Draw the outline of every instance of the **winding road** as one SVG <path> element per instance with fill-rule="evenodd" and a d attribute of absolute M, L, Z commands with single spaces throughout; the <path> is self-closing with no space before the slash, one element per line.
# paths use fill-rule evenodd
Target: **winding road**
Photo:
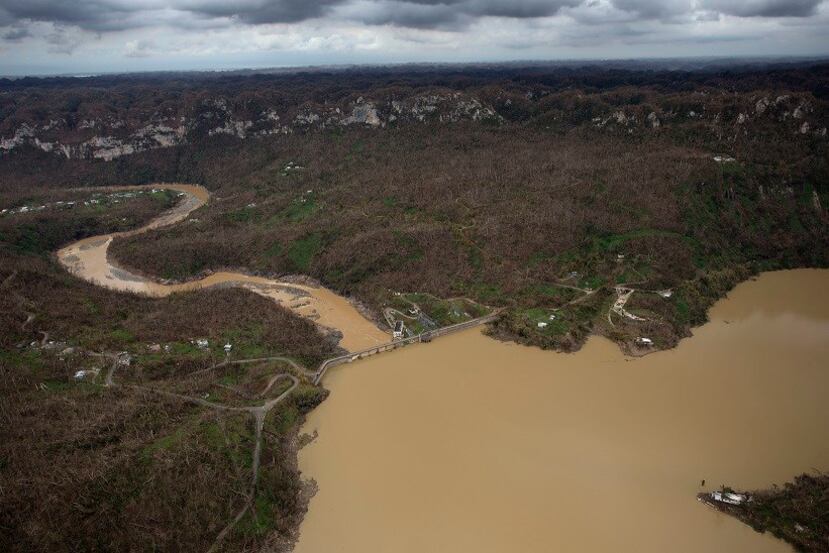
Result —
<path fill-rule="evenodd" d="M 244 516 L 250 508 L 255 497 L 261 460 L 262 437 L 265 420 L 270 411 L 289 396 L 301 382 L 297 377 L 288 373 L 276 373 L 256 396 L 262 398 L 270 391 L 274 384 L 282 380 L 290 380 L 290 387 L 274 398 L 269 399 L 257 406 L 233 406 L 209 401 L 203 398 L 176 393 L 149 386 L 127 384 L 122 387 L 195 404 L 221 412 L 245 412 L 252 415 L 254 422 L 254 448 L 252 454 L 251 479 L 243 504 L 235 516 L 219 533 L 208 551 L 215 551 L 220 545 L 224 538 Z M 98 353 L 92 352 L 91 355 L 111 360 L 111 365 L 105 376 L 104 387 L 113 387 L 117 385 L 114 378 L 117 368 L 124 363 L 125 353 Z M 306 370 L 288 358 L 272 357 L 273 358 L 250 359 L 231 361 L 227 360 L 192 374 L 200 374 L 235 364 L 248 364 L 258 362 L 280 361 L 288 363 L 292 368 Z M 237 466 L 237 473 L 241 474 Z"/>
<path fill-rule="evenodd" d="M 195 376 L 232 365 L 275 362 L 287 363 L 292 371 L 318 385 L 329 367 L 420 341 L 420 335 L 401 341 L 389 342 L 389 335 L 378 328 L 344 298 L 322 287 L 315 287 L 231 272 L 218 272 L 201 279 L 177 284 L 168 284 L 135 274 L 114 264 L 108 257 L 109 246 L 116 238 L 136 235 L 181 222 L 209 201 L 209 192 L 201 186 L 181 184 L 157 184 L 153 185 L 79 189 L 99 192 L 156 189 L 167 189 L 179 192 L 183 199 L 176 205 L 138 229 L 87 238 L 68 245 L 57 252 L 58 261 L 75 276 L 105 287 L 159 297 L 176 292 L 192 291 L 222 284 L 242 287 L 269 298 L 326 328 L 341 332 L 342 338 L 340 344 L 349 354 L 324 361 L 315 372 L 286 357 L 280 356 L 235 360 L 229 358 L 191 374 Z M 120 366 L 129 364 L 129 353 L 87 352 L 111 362 L 103 378 L 103 386 L 129 388 L 140 392 L 191 403 L 220 412 L 248 413 L 253 417 L 255 441 L 252 456 L 251 477 L 243 504 L 233 518 L 219 533 L 208 551 L 216 551 L 227 535 L 251 508 L 255 497 L 259 474 L 264 423 L 269 412 L 291 395 L 300 383 L 300 378 L 289 372 L 280 372 L 271 376 L 255 397 L 263 400 L 277 382 L 289 380 L 291 385 L 277 396 L 254 406 L 227 405 L 203 398 L 137 384 L 119 384 L 115 377 Z M 499 314 L 498 309 L 487 316 L 429 332 L 430 337 L 468 328 L 491 321 Z M 243 395 L 241 391 L 230 386 L 222 385 L 226 390 Z M 0 286 L 4 287 L 17 273 L 13 273 Z M 33 320 L 34 316 L 29 314 L 24 326 Z M 237 476 L 243 474 L 237 465 Z"/>

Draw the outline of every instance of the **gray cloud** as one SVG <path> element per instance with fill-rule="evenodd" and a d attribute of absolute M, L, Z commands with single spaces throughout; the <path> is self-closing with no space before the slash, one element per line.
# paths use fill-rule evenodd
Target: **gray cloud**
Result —
<path fill-rule="evenodd" d="M 28 37 L 32 36 L 31 32 L 27 28 L 21 27 L 14 27 L 0 34 L 0 39 L 7 41 L 18 41 Z"/>
<path fill-rule="evenodd" d="M 160 24 L 188 27 L 187 18 L 198 20 L 225 20 L 228 25 L 234 21 L 248 24 L 293 23 L 324 16 L 337 6 L 345 8 L 350 19 L 367 24 L 390 24 L 418 28 L 457 27 L 482 16 L 496 16 L 514 18 L 533 18 L 554 15 L 564 7 L 580 5 L 583 0 L 294 0 L 131 0 L 0 0 L 0 26 L 17 21 L 40 21 L 75 26 L 95 32 L 115 31 Z"/>
<path fill-rule="evenodd" d="M 421 28 L 454 29 L 466 27 L 470 23 L 481 17 L 503 17 L 517 19 L 530 19 L 555 15 L 566 7 L 575 7 L 585 0 L 526 0 L 522 1 L 506 0 L 359 0 L 355 2 L 345 2 L 337 12 L 352 20 L 374 25 L 383 25 L 388 24 L 402 27 Z"/>
<path fill-rule="evenodd" d="M 87 0 L 1 0 L 0 5 L 0 19 L 19 21 L 23 20 L 42 21 L 72 25 L 87 29 L 108 30 L 119 27 L 116 25 L 109 25 L 108 22 L 116 22 L 128 13 L 141 10 L 142 2 L 135 2 L 136 6 L 132 8 L 120 2 L 105 0 L 101 1 Z"/>
<path fill-rule="evenodd" d="M 224 19 L 252 24 L 299 22 L 323 15 L 329 6 L 340 3 L 346 0 L 193 0 L 106 0 L 0 0 L 0 24 L 24 20 L 49 22 L 76 26 L 86 30 L 103 32 L 130 29 L 162 23 L 167 23 L 176 26 L 188 26 L 187 19 Z"/>
<path fill-rule="evenodd" d="M 620 10 L 632 13 L 642 18 L 648 19 L 657 18 L 666 18 L 689 13 L 693 11 L 693 4 L 691 0 L 612 0 L 613 6 Z"/>
<path fill-rule="evenodd" d="M 464 2 L 459 2 L 458 6 L 472 15 L 483 16 L 496 16 L 516 18 L 531 18 L 555 15 L 564 7 L 573 7 L 581 4 L 583 0 L 527 0 L 520 2 L 505 0 L 471 0 Z"/>
<path fill-rule="evenodd" d="M 83 29 L 97 34 L 161 26 L 190 30 L 279 23 L 296 23 L 318 18 L 328 21 L 342 21 L 365 26 L 387 25 L 398 28 L 462 31 L 483 18 L 494 17 L 531 21 L 564 13 L 577 24 L 606 27 L 658 21 L 671 23 L 715 20 L 722 14 L 745 18 L 807 17 L 815 13 L 821 0 L 199 0 L 0 0 L 0 37 L 8 41 L 19 40 L 28 36 L 26 28 L 34 22 L 46 22 L 61 28 Z M 525 37 L 516 37 L 521 44 Z M 65 31 L 55 32 L 65 36 Z"/>
<path fill-rule="evenodd" d="M 140 58 L 149 57 L 157 53 L 156 46 L 152 41 L 145 40 L 129 41 L 125 46 L 124 56 L 132 58 Z"/>
<path fill-rule="evenodd" d="M 344 0 L 241 0 L 237 1 L 219 0 L 181 0 L 177 2 L 169 2 L 176 8 L 206 17 L 219 17 L 236 18 L 246 23 L 256 24 L 296 22 L 322 16 L 330 6 L 340 3 Z"/>
<path fill-rule="evenodd" d="M 449 29 L 457 28 L 468 23 L 469 17 L 447 4 L 432 4 L 425 2 L 400 2 L 383 0 L 361 3 L 357 6 L 346 6 L 340 13 L 347 19 L 373 25 L 384 25 L 388 24 L 411 28 L 422 29 L 438 28 Z"/>
<path fill-rule="evenodd" d="M 702 0 L 701 6 L 720 13 L 742 17 L 807 17 L 814 14 L 817 7 L 824 0 Z"/>
<path fill-rule="evenodd" d="M 78 33 L 64 27 L 58 26 L 44 37 L 48 46 L 48 51 L 52 53 L 63 54 L 71 54 L 83 43 L 83 38 Z"/>

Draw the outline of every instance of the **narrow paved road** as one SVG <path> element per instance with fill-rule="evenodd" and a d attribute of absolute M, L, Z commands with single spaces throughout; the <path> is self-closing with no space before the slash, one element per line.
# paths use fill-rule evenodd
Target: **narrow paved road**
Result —
<path fill-rule="evenodd" d="M 255 497 L 261 463 L 262 439 L 264 424 L 268 413 L 288 397 L 296 389 L 300 382 L 295 375 L 287 373 L 279 373 L 272 376 L 256 397 L 264 398 L 277 382 L 290 379 L 291 386 L 276 397 L 265 401 L 259 406 L 231 406 L 207 400 L 203 398 L 168 391 L 150 386 L 134 385 L 123 385 L 123 387 L 147 393 L 187 402 L 213 409 L 219 412 L 245 412 L 251 414 L 253 418 L 255 440 L 252 456 L 251 479 L 244 501 L 236 515 L 220 532 L 207 552 L 216 551 L 226 536 L 245 515 L 250 508 Z M 293 368 L 312 378 L 316 373 L 305 368 L 287 357 L 270 357 L 225 361 L 193 373 L 191 376 L 235 364 L 245 364 L 275 361 L 286 362 Z M 125 362 L 125 353 L 106 353 L 92 353 L 92 355 L 112 361 L 105 377 L 104 386 L 113 387 L 117 385 L 114 379 L 117 368 Z"/>

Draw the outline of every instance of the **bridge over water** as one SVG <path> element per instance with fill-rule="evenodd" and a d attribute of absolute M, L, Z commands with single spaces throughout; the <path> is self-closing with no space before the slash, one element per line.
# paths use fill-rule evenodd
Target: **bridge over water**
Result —
<path fill-rule="evenodd" d="M 314 384 L 319 384 L 330 367 L 355 361 L 384 352 L 389 351 L 415 343 L 432 341 L 431 339 L 468 329 L 488 323 L 496 319 L 503 309 L 497 309 L 488 315 L 452 325 L 423 332 L 417 335 L 397 340 L 359 351 L 328 359 L 321 364 L 313 380 Z"/>

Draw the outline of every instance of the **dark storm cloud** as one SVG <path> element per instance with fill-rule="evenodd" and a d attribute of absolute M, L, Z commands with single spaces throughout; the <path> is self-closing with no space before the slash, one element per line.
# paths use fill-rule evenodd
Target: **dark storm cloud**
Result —
<path fill-rule="evenodd" d="M 18 41 L 31 36 L 31 32 L 27 29 L 22 27 L 12 28 L 0 34 L 0 39 L 11 42 Z"/>
<path fill-rule="evenodd" d="M 460 28 L 482 16 L 498 16 L 514 18 L 533 18 L 556 14 L 562 7 L 579 5 L 581 0 L 380 0 L 100 0 L 0 0 L 0 27 L 36 21 L 72 26 L 96 33 L 132 29 L 161 24 L 182 28 L 215 27 L 240 22 L 246 24 L 293 23 L 326 16 L 333 7 L 344 7 L 349 20 L 370 25 L 390 24 L 401 27 L 424 28 Z"/>
<path fill-rule="evenodd" d="M 368 24 L 391 24 L 421 28 L 456 26 L 483 16 L 497 16 L 515 18 L 533 18 L 554 15 L 563 7 L 571 7 L 580 4 L 583 0 L 409 0 L 236 0 L 84 0 L 0 0 L 0 26 L 23 20 L 42 21 L 75 26 L 88 30 L 100 32 L 130 29 L 161 23 L 187 27 L 187 17 L 198 20 L 222 19 L 250 24 L 289 23 L 325 16 L 332 7 L 359 4 L 349 11 L 349 19 Z"/>
<path fill-rule="evenodd" d="M 612 0 L 613 6 L 620 10 L 632 13 L 640 18 L 644 19 L 665 18 L 688 13 L 693 11 L 693 4 L 691 0 Z"/>
<path fill-rule="evenodd" d="M 167 0 L 0 0 L 0 25 L 22 20 L 41 21 L 70 25 L 93 31 L 110 31 L 141 27 L 159 23 L 169 23 L 175 26 L 188 26 L 187 19 L 206 20 L 224 18 L 253 24 L 298 22 L 323 15 L 327 8 L 345 0 Z"/>
<path fill-rule="evenodd" d="M 328 7 L 340 3 L 344 0 L 243 0 L 239 1 L 217 0 L 184 0 L 177 2 L 172 2 L 176 7 L 197 15 L 208 17 L 234 17 L 246 23 L 257 24 L 296 22 L 317 17 L 323 15 Z"/>
<path fill-rule="evenodd" d="M 595 0 L 223 0 L 0 0 L 0 27 L 24 28 L 29 22 L 38 21 L 79 28 L 99 33 L 160 25 L 186 29 L 227 26 L 236 23 L 253 25 L 276 23 L 294 23 L 316 18 L 339 18 L 365 25 L 387 25 L 425 29 L 460 29 L 483 17 L 501 17 L 526 20 L 560 14 L 564 9 L 578 8 L 578 21 L 595 23 L 610 22 L 614 18 L 630 23 L 639 20 L 668 20 L 685 15 L 697 15 L 711 17 L 722 14 L 744 17 L 805 17 L 814 13 L 821 0 L 610 0 L 603 2 Z M 615 9 L 615 14 L 607 11 L 608 5 Z"/>
<path fill-rule="evenodd" d="M 702 7 L 725 14 L 743 17 L 807 17 L 814 14 L 817 7 L 824 0 L 703 0 L 701 3 Z"/>
<path fill-rule="evenodd" d="M 120 27 L 112 24 L 127 14 L 141 9 L 142 4 L 136 1 L 136 8 L 130 9 L 120 2 L 97 1 L 91 0 L 0 0 L 0 19 L 16 21 L 24 20 L 41 21 L 73 25 L 87 29 L 108 30 Z"/>
<path fill-rule="evenodd" d="M 581 4 L 583 0 L 527 0 L 520 2 L 504 0 L 469 0 L 471 1 L 457 3 L 460 8 L 470 14 L 480 16 L 496 16 L 516 18 L 533 18 L 554 15 L 565 7 L 573 7 Z"/>
<path fill-rule="evenodd" d="M 432 4 L 425 2 L 403 2 L 381 1 L 379 2 L 371 2 L 366 8 L 346 11 L 346 18 L 372 25 L 383 25 L 390 24 L 404 27 L 420 29 L 442 28 L 447 29 L 459 27 L 468 21 L 468 17 L 460 13 L 451 6 L 446 4 Z"/>
<path fill-rule="evenodd" d="M 49 52 L 60 54 L 72 54 L 84 40 L 77 33 L 68 28 L 57 26 L 52 32 L 48 33 L 45 37 Z"/>
<path fill-rule="evenodd" d="M 425 28 L 457 28 L 462 27 L 479 18 L 488 16 L 518 19 L 529 19 L 555 15 L 560 12 L 562 8 L 579 6 L 584 0 L 526 0 L 522 1 L 508 0 L 364 0 L 345 7 L 343 11 L 349 19 L 369 24 L 389 24 L 402 27 Z"/>

